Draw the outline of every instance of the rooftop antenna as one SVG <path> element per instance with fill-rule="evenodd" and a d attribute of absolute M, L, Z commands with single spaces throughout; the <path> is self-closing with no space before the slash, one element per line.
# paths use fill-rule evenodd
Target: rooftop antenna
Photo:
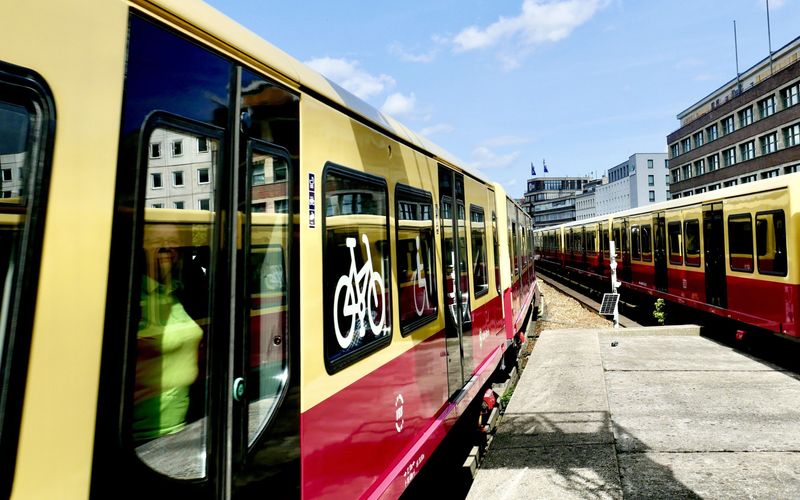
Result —
<path fill-rule="evenodd" d="M 741 87 L 739 67 L 738 52 L 738 43 L 736 26 L 736 22 L 737 21 L 733 20 L 734 34 L 735 48 L 736 72 L 737 92 L 741 92 Z"/>
<path fill-rule="evenodd" d="M 767 19 L 768 37 L 769 56 L 770 64 L 770 75 L 773 75 L 773 52 L 771 46 L 771 30 L 770 26 L 769 5 L 769 1 L 765 0 L 766 4 Z"/>

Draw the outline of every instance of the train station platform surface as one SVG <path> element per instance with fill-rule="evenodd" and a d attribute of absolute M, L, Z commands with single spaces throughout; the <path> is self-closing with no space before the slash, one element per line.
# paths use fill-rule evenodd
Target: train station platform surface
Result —
<path fill-rule="evenodd" d="M 800 497 L 800 377 L 700 336 L 698 327 L 659 327 L 610 330 L 546 330 L 541 334 L 505 412 L 494 439 L 468 493 L 468 499 L 530 498 L 795 498 Z"/>

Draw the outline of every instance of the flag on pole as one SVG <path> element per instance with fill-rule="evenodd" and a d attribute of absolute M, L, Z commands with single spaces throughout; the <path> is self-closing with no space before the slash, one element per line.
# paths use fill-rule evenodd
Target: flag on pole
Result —
<path fill-rule="evenodd" d="M 544 159 L 543 160 L 543 167 L 544 173 L 548 173 L 549 172 Z"/>
<path fill-rule="evenodd" d="M 532 176 L 536 176 L 535 166 L 534 165 L 532 161 L 531 164 L 531 174 Z"/>

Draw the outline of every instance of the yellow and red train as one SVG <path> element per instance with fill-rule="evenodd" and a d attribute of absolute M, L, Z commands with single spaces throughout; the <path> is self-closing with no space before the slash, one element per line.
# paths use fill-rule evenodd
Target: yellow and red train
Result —
<path fill-rule="evenodd" d="M 2 170 L 0 287 L 0 495 L 15 498 L 260 498 L 266 495 L 341 498 L 399 496 L 422 467 L 515 344 L 528 314 L 537 303 L 531 219 L 498 186 L 459 164 L 446 153 L 197 0 L 101 0 L 55 2 L 32 0 L 4 6 L 0 22 L 0 163 Z"/>
<path fill-rule="evenodd" d="M 623 290 L 645 297 L 659 298 L 736 323 L 746 330 L 764 331 L 800 339 L 800 327 L 796 317 L 800 309 L 800 269 L 796 264 L 800 259 L 796 245 L 800 211 L 800 175 L 790 175 L 732 187 L 534 231 L 538 256 L 537 265 L 560 274 L 570 274 L 610 291 L 610 240 L 615 241 L 618 279 L 622 281 Z"/>

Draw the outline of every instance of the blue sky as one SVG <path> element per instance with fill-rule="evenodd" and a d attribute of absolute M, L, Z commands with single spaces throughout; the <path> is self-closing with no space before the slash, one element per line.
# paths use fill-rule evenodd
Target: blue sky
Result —
<path fill-rule="evenodd" d="M 400 2 L 306 0 L 298 3 L 255 0 L 213 0 L 209 3 L 273 44 L 429 138 L 472 167 L 503 184 L 512 196 L 521 197 L 533 162 L 540 177 L 542 160 L 546 159 L 550 175 L 598 175 L 638 152 L 667 152 L 666 135 L 678 128 L 677 114 L 736 76 L 733 19 L 737 23 L 740 71 L 768 56 L 765 0 L 505 0 L 408 0 Z M 800 0 L 770 0 L 773 51 L 800 35 Z"/>

